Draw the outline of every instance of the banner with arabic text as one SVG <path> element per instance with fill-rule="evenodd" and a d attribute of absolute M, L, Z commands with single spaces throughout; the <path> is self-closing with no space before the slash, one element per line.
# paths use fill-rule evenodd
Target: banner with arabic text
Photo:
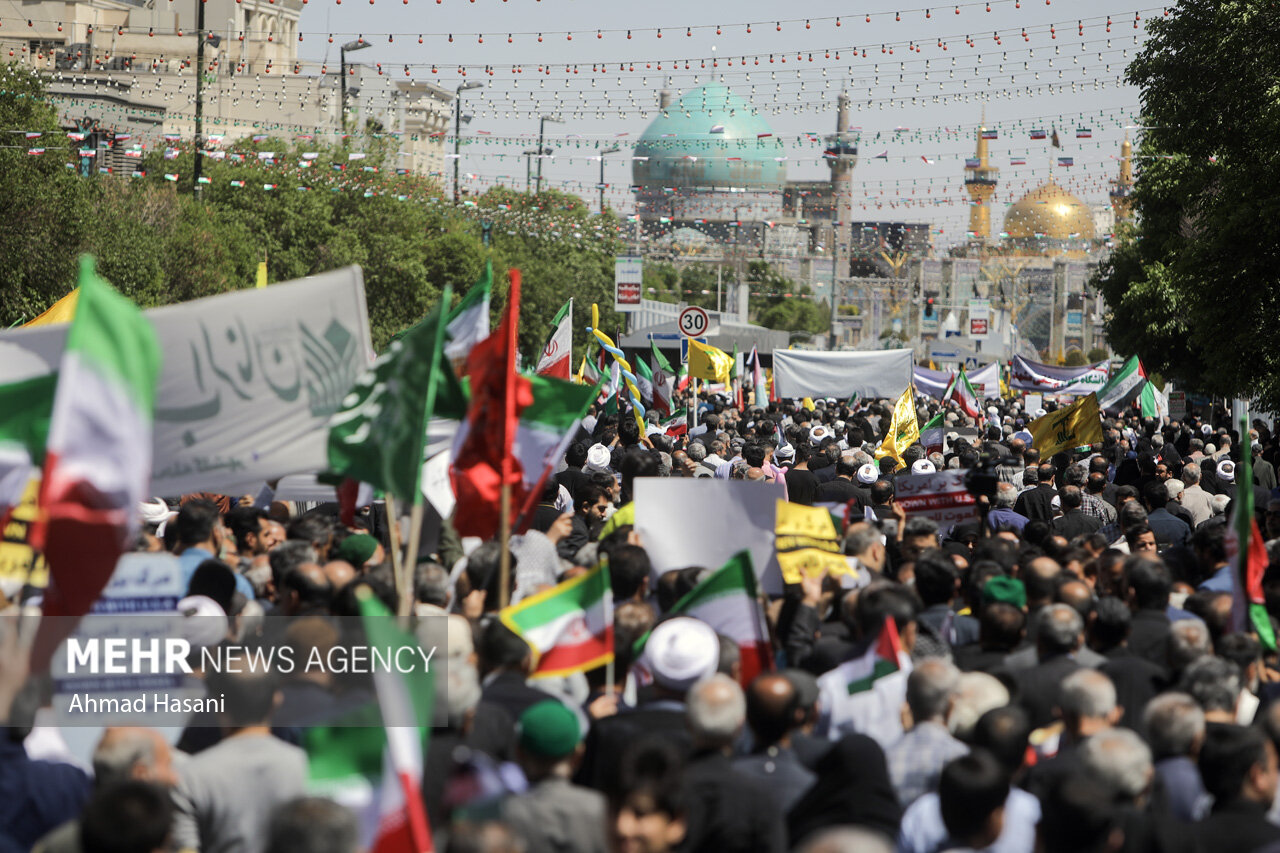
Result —
<path fill-rule="evenodd" d="M 1100 362 L 1096 364 L 1077 367 L 1060 367 L 1033 362 L 1016 355 L 1011 362 L 1009 386 L 1012 390 L 1032 391 L 1050 395 L 1085 395 L 1098 390 L 1106 383 L 1109 375 L 1108 362 Z"/>
<path fill-rule="evenodd" d="M 150 309 L 144 313 L 155 327 L 165 358 L 156 396 L 152 493 L 170 497 L 196 491 L 238 495 L 255 490 L 263 481 L 295 473 L 313 472 L 326 467 L 327 421 L 368 361 L 371 345 L 361 270 L 350 267 L 299 280 L 222 294 L 181 304 Z M 69 326 L 59 325 L 0 332 L 0 383 L 19 378 L 13 371 L 29 374 L 37 359 L 49 371 L 57 370 Z"/>

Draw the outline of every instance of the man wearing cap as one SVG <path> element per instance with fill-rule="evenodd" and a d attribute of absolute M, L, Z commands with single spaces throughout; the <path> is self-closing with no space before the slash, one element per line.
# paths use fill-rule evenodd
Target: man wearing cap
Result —
<path fill-rule="evenodd" d="M 836 478 L 819 486 L 817 490 L 817 502 L 837 502 L 845 505 L 850 501 L 856 501 L 859 514 L 871 497 L 865 488 L 853 482 L 858 470 L 857 461 L 853 454 L 844 454 L 836 466 Z"/>
<path fill-rule="evenodd" d="M 658 735 L 674 745 L 686 756 L 690 751 L 691 741 L 685 726 L 685 696 L 692 686 L 716 673 L 720 658 L 720 642 L 714 630 L 704 622 L 688 617 L 674 617 L 659 623 L 650 634 L 635 670 L 649 673 L 653 680 L 647 695 L 637 707 L 597 721 L 588 733 L 583 760 L 575 780 L 599 791 L 616 783 L 619 758 L 627 746 L 646 735 Z"/>
<path fill-rule="evenodd" d="M 532 705 L 518 718 L 516 757 L 530 785 L 526 793 L 505 799 L 502 808 L 502 818 L 525 844 L 526 853 L 558 853 L 563 850 L 581 853 L 603 853 L 607 849 L 605 835 L 606 801 L 600 793 L 571 783 L 571 776 L 582 755 L 582 725 L 578 715 L 559 701 L 552 699 Z"/>
<path fill-rule="evenodd" d="M 363 573 L 367 568 L 380 565 L 385 557 L 385 552 L 381 544 L 372 536 L 366 533 L 348 535 L 342 542 L 338 549 L 338 557 L 355 568 L 358 573 Z"/>

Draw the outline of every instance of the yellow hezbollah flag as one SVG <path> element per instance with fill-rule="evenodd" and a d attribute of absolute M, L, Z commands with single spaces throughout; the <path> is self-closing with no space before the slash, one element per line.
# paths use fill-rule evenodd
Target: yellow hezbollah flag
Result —
<path fill-rule="evenodd" d="M 728 384 L 734 363 L 733 358 L 721 350 L 690 338 L 688 344 L 688 369 L 690 377 L 711 382 Z"/>
<path fill-rule="evenodd" d="M 1104 441 L 1096 392 L 1090 394 L 1071 405 L 1030 422 L 1028 428 L 1033 437 L 1033 445 L 1044 460 L 1059 452 Z"/>
<path fill-rule="evenodd" d="M 799 583 L 803 575 L 832 575 L 853 574 L 849 562 L 845 559 L 832 515 L 826 508 L 805 506 L 779 499 L 776 504 L 775 545 L 779 564 L 785 583 Z"/>
<path fill-rule="evenodd" d="M 24 327 L 30 327 L 64 323 L 69 323 L 73 319 L 78 299 L 78 287 L 55 303 L 48 309 L 34 319 L 24 325 Z"/>
<path fill-rule="evenodd" d="M 266 260 L 259 263 L 257 270 L 256 283 L 256 288 L 261 289 L 267 287 L 268 281 L 268 270 Z"/>
<path fill-rule="evenodd" d="M 894 411 L 888 432 L 880 448 L 876 451 L 875 458 L 879 459 L 887 456 L 894 459 L 901 465 L 905 464 L 902 455 L 906 449 L 919 440 L 919 430 L 914 403 L 912 388 L 908 386 L 895 404 Z"/>

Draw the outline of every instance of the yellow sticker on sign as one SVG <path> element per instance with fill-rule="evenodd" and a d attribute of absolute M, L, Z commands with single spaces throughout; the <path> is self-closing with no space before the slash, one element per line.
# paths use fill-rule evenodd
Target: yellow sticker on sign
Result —
<path fill-rule="evenodd" d="M 830 574 L 837 575 L 855 573 L 844 556 L 834 522 L 830 513 L 824 507 L 811 507 L 779 500 L 777 504 L 775 527 L 777 556 L 784 583 L 799 583 L 804 575 Z"/>
<path fill-rule="evenodd" d="M 28 483 L 21 502 L 14 507 L 0 534 L 0 580 L 11 581 L 42 588 L 48 585 L 48 571 L 42 554 L 38 556 L 28 543 L 31 526 L 36 518 L 38 493 L 40 481 L 38 475 Z"/>

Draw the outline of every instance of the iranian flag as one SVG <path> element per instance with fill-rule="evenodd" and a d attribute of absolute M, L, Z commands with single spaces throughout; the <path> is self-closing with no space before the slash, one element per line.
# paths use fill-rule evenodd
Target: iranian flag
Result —
<path fill-rule="evenodd" d="M 572 310 L 573 302 L 571 298 L 560 310 L 553 320 L 553 333 L 544 348 L 535 371 L 539 375 L 569 380 L 572 370 L 571 356 L 572 344 Z"/>
<path fill-rule="evenodd" d="M 33 669 L 43 672 L 54 649 L 77 619 L 87 612 L 108 581 L 137 526 L 136 505 L 149 495 L 154 401 L 163 357 L 153 328 L 139 308 L 97 276 L 91 256 L 81 258 L 79 298 L 62 357 L 52 410 L 39 501 L 41 512 L 32 534 L 33 546 L 42 550 L 51 572 L 43 606 L 43 615 L 57 618 L 42 619 L 32 658 Z"/>
<path fill-rule="evenodd" d="M 1097 393 L 1099 408 L 1109 412 L 1119 410 L 1141 395 L 1144 386 L 1148 384 L 1146 374 L 1137 356 L 1133 356 L 1119 369 Z"/>
<path fill-rule="evenodd" d="M 537 499 L 540 483 L 559 460 L 598 388 L 545 377 L 520 375 L 515 370 L 516 332 L 519 316 L 520 270 L 512 270 L 508 305 L 499 329 L 470 352 L 467 365 L 471 381 L 471 402 L 454 439 L 451 478 L 457 501 L 453 522 L 460 535 L 490 538 L 498 531 L 501 494 L 504 483 L 511 488 L 511 506 L 518 509 Z"/>
<path fill-rule="evenodd" d="M 945 421 L 943 410 L 934 415 L 920 430 L 920 442 L 924 446 L 926 455 L 936 452 L 943 452 L 944 447 L 945 433 L 944 425 Z"/>
<path fill-rule="evenodd" d="M 672 413 L 669 418 L 659 424 L 665 434 L 673 437 L 686 434 L 688 429 L 688 418 L 687 409 L 680 409 Z"/>
<path fill-rule="evenodd" d="M 1232 504 L 1232 523 L 1227 532 L 1227 552 L 1233 566 L 1232 632 L 1244 632 L 1249 624 L 1267 651 L 1276 650 L 1276 640 L 1266 608 L 1262 584 L 1263 575 L 1269 565 L 1269 556 L 1255 516 L 1251 449 L 1246 445 L 1242 450 L 1236 476 L 1237 492 Z M 1241 418 L 1241 435 L 1247 438 L 1249 434 L 1248 416 Z"/>
<path fill-rule="evenodd" d="M 489 319 L 492 278 L 492 263 L 487 261 L 484 272 L 479 280 L 448 315 L 446 321 L 448 340 L 443 351 L 449 360 L 459 364 L 467 362 L 469 353 L 490 334 Z"/>
<path fill-rule="evenodd" d="M 303 733 L 303 744 L 308 754 L 309 789 L 347 807 L 363 818 L 362 848 L 375 853 L 426 853 L 434 848 L 422 797 L 423 759 L 428 744 L 434 704 L 434 669 L 422 663 L 417 640 L 397 627 L 391 614 L 366 588 L 356 593 L 368 648 L 391 653 L 393 661 L 412 661 L 412 665 L 373 668 L 373 680 L 377 701 L 376 709 L 358 709 L 338 725 L 308 727 Z M 415 650 L 413 657 L 396 653 L 409 646 Z"/>
<path fill-rule="evenodd" d="M 655 342 L 651 339 L 650 365 L 654 391 L 653 402 L 653 407 L 663 414 L 671 414 L 675 374 L 671 366 L 657 347 Z M 641 358 L 637 357 L 637 362 L 643 362 Z"/>
<path fill-rule="evenodd" d="M 966 374 L 963 365 L 953 379 L 944 396 L 944 401 L 954 401 L 962 412 L 977 422 L 982 419 L 983 413 L 978 397 Z"/>
<path fill-rule="evenodd" d="M 566 675 L 591 669 L 612 661 L 614 652 L 612 595 L 607 565 L 602 563 L 593 570 L 525 599 L 518 604 L 500 611 L 500 620 L 528 644 L 537 656 L 532 678 Z"/>
<path fill-rule="evenodd" d="M 0 386 L 0 525 L 6 520 L 11 509 L 19 504 L 33 478 L 37 476 L 44 459 L 50 419 L 52 414 L 57 374 L 48 374 Z"/>
<path fill-rule="evenodd" d="M 771 649 L 758 596 L 755 574 L 749 552 L 744 550 L 736 554 L 722 567 L 679 600 L 672 608 L 671 613 L 695 618 L 711 626 L 717 633 L 732 639 L 739 646 L 741 660 L 740 681 L 744 687 L 763 671 L 773 667 Z"/>

